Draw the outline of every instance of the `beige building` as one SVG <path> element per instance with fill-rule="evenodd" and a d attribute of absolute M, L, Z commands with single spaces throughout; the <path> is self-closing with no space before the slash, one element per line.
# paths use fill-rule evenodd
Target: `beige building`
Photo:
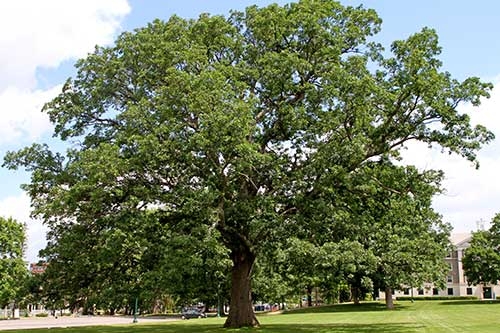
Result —
<path fill-rule="evenodd" d="M 430 296 L 474 296 L 480 299 L 495 299 L 498 295 L 500 298 L 500 286 L 496 285 L 468 285 L 462 265 L 462 258 L 464 255 L 464 250 L 468 249 L 471 238 L 471 233 L 457 233 L 451 235 L 450 242 L 454 245 L 455 249 L 449 253 L 445 260 L 450 268 L 449 272 L 446 278 L 446 287 L 443 289 L 437 289 L 431 284 L 424 285 L 420 288 L 406 288 L 403 290 L 396 290 L 394 296 L 411 296 L 415 297 Z M 382 299 L 385 296 L 381 294 Z"/>

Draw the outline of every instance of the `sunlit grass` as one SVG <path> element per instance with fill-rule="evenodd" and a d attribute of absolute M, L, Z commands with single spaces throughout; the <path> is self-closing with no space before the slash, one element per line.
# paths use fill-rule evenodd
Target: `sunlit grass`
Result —
<path fill-rule="evenodd" d="M 387 311 L 381 303 L 368 303 L 357 306 L 351 304 L 347 304 L 290 311 L 283 314 L 260 315 L 258 320 L 262 323 L 260 328 L 222 329 L 224 318 L 212 318 L 149 324 L 140 323 L 123 326 L 110 326 L 63 328 L 51 328 L 49 333 L 71 333 L 75 332 L 90 333 L 206 333 L 235 332 L 282 333 L 309 333 L 386 332 L 400 332 L 404 333 L 419 332 L 500 332 L 500 302 L 456 301 L 418 301 L 414 303 L 408 302 L 398 302 L 395 310 Z M 33 333 L 48 332 L 47 328 L 35 330 L 20 330 L 7 332 L 28 332 Z"/>

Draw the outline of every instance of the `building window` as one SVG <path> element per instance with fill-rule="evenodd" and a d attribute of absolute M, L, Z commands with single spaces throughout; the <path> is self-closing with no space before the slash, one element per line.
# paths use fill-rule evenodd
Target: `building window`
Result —
<path fill-rule="evenodd" d="M 453 279 L 451 275 L 448 275 L 447 277 L 447 281 L 448 283 L 452 283 L 453 281 Z"/>
<path fill-rule="evenodd" d="M 409 288 L 405 288 L 403 291 L 404 295 L 409 295 Z"/>
<path fill-rule="evenodd" d="M 424 290 L 423 289 L 419 289 L 418 291 L 418 295 L 424 295 Z"/>
<path fill-rule="evenodd" d="M 448 288 L 447 290 L 447 294 L 450 296 L 454 295 L 453 294 L 453 288 Z"/>
<path fill-rule="evenodd" d="M 466 294 L 469 295 L 473 295 L 473 291 L 471 287 L 468 287 L 466 290 Z"/>
<path fill-rule="evenodd" d="M 439 295 L 439 290 L 437 288 L 433 288 L 433 295 Z"/>

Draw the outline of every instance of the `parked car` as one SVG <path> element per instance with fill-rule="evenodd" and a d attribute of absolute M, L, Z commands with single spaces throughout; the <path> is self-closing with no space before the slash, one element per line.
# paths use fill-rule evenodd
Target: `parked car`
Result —
<path fill-rule="evenodd" d="M 200 310 L 196 308 L 190 308 L 182 310 L 181 314 L 181 318 L 183 319 L 200 318 L 206 318 L 206 314 Z"/>
<path fill-rule="evenodd" d="M 255 305 L 254 306 L 254 311 L 256 312 L 269 311 L 271 308 L 269 304 L 257 304 Z"/>

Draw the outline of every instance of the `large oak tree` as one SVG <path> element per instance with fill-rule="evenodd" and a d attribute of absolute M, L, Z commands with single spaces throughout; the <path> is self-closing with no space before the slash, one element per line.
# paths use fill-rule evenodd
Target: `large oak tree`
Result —
<path fill-rule="evenodd" d="M 31 196 L 35 214 L 49 225 L 53 244 L 76 224 L 95 234 L 107 234 L 112 229 L 128 230 L 126 223 L 141 224 L 141 216 L 153 211 L 163 225 L 205 226 L 205 235 L 214 235 L 229 251 L 232 264 L 231 307 L 225 326 L 234 327 L 258 325 L 251 303 L 251 279 L 254 262 L 263 248 L 296 230 L 326 227 L 343 221 L 345 203 L 359 192 L 349 190 L 353 180 L 366 172 L 368 162 L 387 157 L 397 157 L 399 148 L 413 139 L 435 145 L 474 161 L 479 147 L 494 136 L 482 126 L 471 127 L 468 115 L 457 112 L 459 103 L 479 104 L 481 97 L 487 96 L 491 86 L 474 77 L 459 81 L 440 69 L 438 38 L 433 30 L 425 28 L 404 40 L 394 41 L 388 53 L 371 40 L 380 28 L 381 20 L 373 10 L 343 6 L 335 1 L 304 0 L 284 6 L 250 7 L 243 12 L 233 12 L 227 17 L 204 14 L 192 21 L 173 16 L 166 22 L 158 20 L 142 28 L 121 35 L 111 47 L 100 47 L 77 63 L 77 75 L 67 81 L 60 95 L 43 108 L 55 126 L 55 135 L 73 145 L 66 153 L 53 153 L 45 145 L 37 145 L 7 155 L 5 164 L 12 169 L 23 165 L 32 172 L 31 184 L 24 186 Z M 307 210 L 324 209 L 325 220 L 308 220 Z M 139 242 L 136 254 L 144 250 Z"/>

